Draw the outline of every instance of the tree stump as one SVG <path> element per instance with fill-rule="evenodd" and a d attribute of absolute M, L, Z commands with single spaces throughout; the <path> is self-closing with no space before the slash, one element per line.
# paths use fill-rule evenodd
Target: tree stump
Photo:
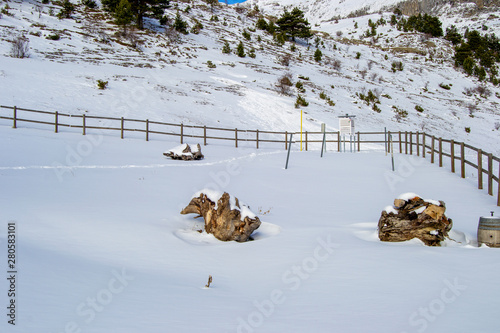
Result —
<path fill-rule="evenodd" d="M 414 238 L 418 238 L 428 246 L 440 246 L 440 244 L 447 236 L 452 227 L 452 220 L 446 217 L 444 213 L 446 209 L 444 202 L 431 200 L 426 201 L 418 196 L 412 196 L 404 195 L 394 201 L 394 206 L 389 206 L 382 212 L 378 223 L 379 239 L 383 241 L 395 242 L 406 241 Z"/>
<path fill-rule="evenodd" d="M 169 157 L 173 159 L 180 160 L 199 160 L 204 158 L 204 156 L 201 152 L 201 148 L 200 144 L 196 144 L 196 148 L 192 149 L 191 148 L 188 144 L 184 144 L 170 150 L 166 152 L 164 152 L 164 156 Z"/>
<path fill-rule="evenodd" d="M 250 211 L 249 207 L 239 202 L 237 198 L 231 198 L 229 194 L 225 192 L 222 194 L 206 190 L 196 195 L 187 206 L 180 213 L 185 214 L 195 213 L 204 218 L 205 222 L 205 231 L 212 234 L 218 239 L 222 241 L 231 241 L 244 242 L 249 240 L 252 233 L 260 226 L 261 222 L 257 216 Z"/>

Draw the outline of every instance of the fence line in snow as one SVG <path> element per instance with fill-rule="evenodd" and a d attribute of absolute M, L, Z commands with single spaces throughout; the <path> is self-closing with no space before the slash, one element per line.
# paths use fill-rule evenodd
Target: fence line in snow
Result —
<path fill-rule="evenodd" d="M 52 126 L 56 134 L 62 129 L 79 129 L 84 136 L 91 130 L 118 131 L 122 140 L 127 132 L 142 133 L 146 141 L 150 140 L 151 135 L 178 136 L 182 145 L 186 138 L 192 138 L 203 139 L 203 144 L 207 145 L 208 140 L 217 140 L 234 141 L 235 148 L 241 142 L 254 142 L 257 149 L 263 144 L 270 143 L 279 144 L 288 149 L 288 134 L 300 135 L 300 132 L 286 131 L 272 131 L 248 130 L 168 123 L 149 120 L 94 116 L 84 114 L 76 115 L 58 112 L 44 111 L 0 105 L 0 110 L 12 110 L 10 116 L 0 112 L 0 119 L 12 121 L 12 127 L 17 128 L 19 123 L 42 124 Z M 384 144 L 386 153 L 391 153 L 391 147 L 388 143 L 389 136 L 394 136 L 393 142 L 396 146 L 395 151 L 404 154 L 420 156 L 424 158 L 429 155 L 431 163 L 438 163 L 439 167 L 444 167 L 444 157 L 449 158 L 450 171 L 454 173 L 459 172 L 462 178 L 466 178 L 466 166 L 471 167 L 477 171 L 477 183 L 478 189 L 483 189 L 485 181 L 489 196 L 494 194 L 494 182 L 497 182 L 497 205 L 500 206 L 500 159 L 492 154 L 462 142 L 433 136 L 423 132 L 386 132 L 355 132 L 354 141 L 349 143 L 351 149 L 361 151 L 362 145 L 371 144 Z M 302 137 L 305 150 L 309 149 L 310 144 L 321 144 L 323 140 L 323 132 L 304 131 Z M 325 133 L 325 143 L 333 143 L 340 153 L 347 142 L 342 141 L 341 133 L 337 131 Z M 494 174 L 494 162 L 499 163 L 498 175 Z"/>

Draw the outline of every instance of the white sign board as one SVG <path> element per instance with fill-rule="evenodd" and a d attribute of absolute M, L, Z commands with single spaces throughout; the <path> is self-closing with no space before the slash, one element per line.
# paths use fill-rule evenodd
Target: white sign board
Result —
<path fill-rule="evenodd" d="M 348 118 L 339 118 L 339 122 L 340 134 L 343 135 L 353 135 L 354 133 L 354 122 L 352 119 Z"/>

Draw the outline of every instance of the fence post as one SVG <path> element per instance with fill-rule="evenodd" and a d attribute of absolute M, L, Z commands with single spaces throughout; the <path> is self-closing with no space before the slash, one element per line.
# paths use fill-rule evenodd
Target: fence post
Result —
<path fill-rule="evenodd" d="M 208 145 L 207 144 L 207 129 L 205 124 L 204 126 L 204 146 Z"/>
<path fill-rule="evenodd" d="M 431 145 L 431 163 L 434 163 L 434 159 L 435 145 L 435 136 L 432 136 Z"/>
<path fill-rule="evenodd" d="M 414 154 L 413 153 L 413 134 L 414 133 L 410 132 L 410 155 Z"/>
<path fill-rule="evenodd" d="M 399 153 L 402 153 L 402 142 L 401 131 L 399 131 Z"/>
<path fill-rule="evenodd" d="M 288 141 L 287 143 L 288 137 L 288 133 L 289 132 L 285 131 L 285 150 L 289 149 L 288 148 Z"/>
<path fill-rule="evenodd" d="M 497 206 L 500 206 L 500 162 L 499 165 L 499 169 L 498 178 L 497 185 L 498 183 L 497 199 Z"/>
<path fill-rule="evenodd" d="M 257 128 L 256 133 L 256 149 L 259 149 L 259 131 Z"/>
<path fill-rule="evenodd" d="M 455 143 L 453 139 L 450 141 L 450 145 L 451 163 L 451 172 L 454 173 L 455 173 Z"/>
<path fill-rule="evenodd" d="M 146 119 L 146 141 L 149 141 L 149 119 Z"/>
<path fill-rule="evenodd" d="M 58 133 L 58 111 L 56 111 L 55 114 L 55 124 L 54 122 L 55 128 L 55 133 Z"/>
<path fill-rule="evenodd" d="M 308 133 L 309 132 L 305 131 L 305 150 L 308 151 Z"/>
<path fill-rule="evenodd" d="M 426 156 L 426 134 L 424 131 L 422 141 L 422 157 L 425 158 Z"/>
<path fill-rule="evenodd" d="M 405 131 L 405 154 L 408 154 L 408 133 L 409 132 Z"/>
<path fill-rule="evenodd" d="M 390 141 L 392 137 L 391 136 L 391 131 L 388 131 L 387 134 L 387 139 L 386 152 L 385 152 L 387 157 L 387 154 L 391 152 L 391 147 L 390 145 L 391 141 Z"/>
<path fill-rule="evenodd" d="M 488 156 L 488 193 L 489 195 L 493 195 L 493 162 L 492 153 L 489 153 Z"/>
<path fill-rule="evenodd" d="M 341 144 L 340 135 L 340 131 L 338 131 L 337 134 L 338 150 L 339 153 L 341 150 Z"/>
<path fill-rule="evenodd" d="M 236 127 L 235 130 L 235 147 L 238 148 L 238 131 Z"/>
<path fill-rule="evenodd" d="M 443 166 L 442 151 L 442 140 L 441 136 L 438 140 L 439 156 L 439 167 L 442 167 Z"/>
<path fill-rule="evenodd" d="M 419 138 L 420 134 L 417 130 L 416 135 L 416 144 L 417 152 L 417 156 L 420 156 L 420 140 Z"/>
<path fill-rule="evenodd" d="M 461 142 L 461 177 L 464 178 L 465 178 L 465 146 L 464 142 Z"/>
<path fill-rule="evenodd" d="M 13 113 L 13 128 L 17 128 L 17 108 L 18 107 L 14 106 Z"/>
<path fill-rule="evenodd" d="M 357 134 L 358 146 L 358 152 L 360 152 L 360 133 L 358 130 Z"/>
<path fill-rule="evenodd" d="M 483 189 L 483 176 L 482 157 L 482 150 L 480 149 L 479 148 L 477 157 L 478 173 L 478 189 Z"/>
<path fill-rule="evenodd" d="M 121 139 L 124 139 L 124 117 L 121 117 Z"/>
<path fill-rule="evenodd" d="M 83 133 L 81 134 L 86 135 L 86 118 L 85 114 L 83 114 L 82 119 L 83 124 L 82 125 L 82 129 Z"/>
<path fill-rule="evenodd" d="M 181 123 L 180 136 L 180 143 L 183 144 L 183 132 L 184 130 L 183 123 Z"/>

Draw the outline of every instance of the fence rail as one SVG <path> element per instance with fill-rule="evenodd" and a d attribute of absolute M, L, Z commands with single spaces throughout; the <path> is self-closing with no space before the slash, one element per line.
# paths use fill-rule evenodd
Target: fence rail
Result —
<path fill-rule="evenodd" d="M 112 131 L 118 131 L 122 140 L 126 133 L 141 133 L 148 142 L 152 135 L 179 137 L 181 145 L 188 138 L 203 139 L 203 144 L 207 145 L 208 140 L 215 140 L 234 141 L 235 148 L 244 143 L 253 143 L 258 150 L 262 144 L 278 144 L 287 150 L 289 134 L 300 134 L 300 132 L 247 130 L 194 125 L 177 124 L 148 120 L 86 115 L 76 115 L 58 112 L 45 111 L 0 105 L 0 119 L 11 121 L 13 128 L 17 128 L 19 123 L 28 123 L 52 126 L 57 134 L 61 128 L 72 129 L 78 129 L 85 136 L 89 130 Z M 438 163 L 439 167 L 444 167 L 444 157 L 449 158 L 449 165 L 451 173 L 459 173 L 462 178 L 466 177 L 466 166 L 471 167 L 473 172 L 477 171 L 477 183 L 478 189 L 483 189 L 485 184 L 489 195 L 494 195 L 494 181 L 497 188 L 497 205 L 500 206 L 500 159 L 492 154 L 465 143 L 433 136 L 426 133 L 414 132 L 356 132 L 352 142 L 346 142 L 339 132 L 322 132 L 304 131 L 302 137 L 305 150 L 309 150 L 311 145 L 323 143 L 323 135 L 325 135 L 325 143 L 334 144 L 336 151 L 346 150 L 346 144 L 353 151 L 361 151 L 362 145 L 384 145 L 386 153 L 390 153 L 389 137 L 395 137 L 392 141 L 395 145 L 394 152 L 411 155 L 421 156 L 425 158 L 430 155 L 430 163 Z M 494 168 L 494 161 L 498 164 L 496 174 Z M 12 110 L 6 115 L 4 110 Z"/>

